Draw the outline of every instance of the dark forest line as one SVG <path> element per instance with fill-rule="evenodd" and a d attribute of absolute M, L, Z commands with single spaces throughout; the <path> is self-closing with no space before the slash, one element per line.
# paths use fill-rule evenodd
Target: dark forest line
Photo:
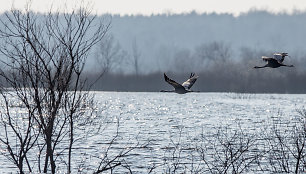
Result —
<path fill-rule="evenodd" d="M 162 70 L 151 73 L 144 73 L 137 71 L 137 68 L 142 67 L 141 63 L 138 66 L 135 62 L 131 62 L 135 67 L 134 72 L 130 73 L 116 73 L 109 71 L 112 66 L 104 67 L 105 73 L 93 86 L 92 90 L 113 91 L 122 91 L 157 92 L 161 90 L 169 90 L 173 88 L 164 81 L 163 74 L 165 72 L 172 79 L 182 84 L 185 80 L 187 80 L 191 72 L 196 73 L 199 77 L 192 89 L 196 91 L 207 92 L 230 92 L 253 93 L 306 93 L 306 54 L 289 53 L 290 57 L 286 57 L 283 63 L 289 65 L 294 65 L 294 67 L 266 68 L 262 69 L 255 69 L 254 66 L 261 66 L 267 64 L 261 58 L 261 56 L 273 56 L 273 51 L 258 50 L 247 48 L 241 49 L 238 57 L 234 57 L 230 47 L 221 43 L 213 42 L 214 43 L 205 44 L 191 52 L 186 53 L 184 50 L 179 51 L 171 60 L 167 60 L 163 65 L 168 67 L 169 70 L 164 71 Z M 91 84 L 99 75 L 99 69 L 94 69 L 89 73 L 88 71 L 84 74 Z"/>
<path fill-rule="evenodd" d="M 247 69 L 242 68 L 236 63 L 236 69 L 228 69 L 228 67 L 224 65 L 215 66 L 214 70 L 209 70 L 198 73 L 199 77 L 192 89 L 196 91 L 207 92 L 227 92 L 250 93 L 306 93 L 306 71 L 301 72 L 293 68 L 282 67 L 278 69 L 273 69 L 267 68 L 258 70 L 251 67 Z M 173 88 L 163 80 L 163 72 L 157 72 L 155 73 L 141 75 L 129 74 L 128 75 L 122 74 L 115 74 L 107 73 L 93 85 L 92 90 L 105 91 L 149 92 L 157 92 L 161 90 L 169 90 Z M 187 80 L 190 74 L 180 74 L 169 72 L 166 74 L 171 78 L 179 83 L 182 83 Z M 84 75 L 90 79 L 95 79 L 98 74 L 91 74 L 87 73 Z"/>

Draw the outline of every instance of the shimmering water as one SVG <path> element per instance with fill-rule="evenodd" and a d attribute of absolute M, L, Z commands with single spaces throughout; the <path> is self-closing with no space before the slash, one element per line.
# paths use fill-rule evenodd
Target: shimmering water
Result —
<path fill-rule="evenodd" d="M 81 149 L 76 152 L 77 158 L 75 168 L 81 168 L 82 172 L 86 173 L 94 170 L 99 161 L 98 157 L 102 158 L 104 152 L 108 146 L 111 139 L 115 136 L 117 130 L 119 135 L 114 143 L 113 148 L 109 153 L 115 153 L 125 148 L 148 144 L 147 148 L 137 148 L 130 152 L 126 159 L 126 163 L 133 167 L 132 170 L 136 173 L 148 173 L 148 168 L 162 163 L 166 148 L 178 142 L 182 144 L 190 144 L 194 143 L 199 135 L 207 134 L 212 134 L 217 131 L 219 127 L 226 127 L 232 130 L 240 128 L 251 133 L 259 133 L 264 130 L 266 126 L 270 124 L 271 119 L 281 116 L 284 122 L 294 120 L 297 114 L 297 110 L 306 106 L 306 95 L 286 94 L 247 94 L 225 93 L 193 93 L 181 95 L 173 93 L 163 93 L 109 92 L 95 92 L 96 103 L 97 107 L 96 112 L 96 119 L 100 119 L 101 131 L 92 137 L 88 137 L 86 141 L 76 142 L 75 147 Z M 7 172 L 8 169 L 14 171 L 9 161 L 1 155 L 0 166 L 8 166 L 0 169 L 0 173 Z M 80 167 L 81 162 L 86 167 Z M 163 172 L 157 167 L 156 171 Z M 63 172 L 67 169 L 63 168 Z"/>

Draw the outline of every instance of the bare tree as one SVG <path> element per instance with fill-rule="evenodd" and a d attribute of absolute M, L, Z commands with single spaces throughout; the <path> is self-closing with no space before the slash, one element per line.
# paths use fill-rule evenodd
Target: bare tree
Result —
<path fill-rule="evenodd" d="M 193 59 L 189 50 L 188 49 L 184 49 L 184 50 L 177 51 L 174 55 L 174 61 L 173 63 L 174 67 L 173 71 L 178 71 L 178 73 L 187 73 L 194 72 L 197 64 L 196 63 Z"/>
<path fill-rule="evenodd" d="M 2 66 L 0 75 L 3 79 L 11 88 L 1 88 L 1 94 L 5 102 L 4 112 L 1 116 L 1 125 L 5 133 L 0 135 L 2 144 L 8 151 L 8 155 L 19 169 L 20 173 L 24 173 L 23 164 L 25 159 L 29 172 L 33 171 L 34 166 L 30 164 L 27 154 L 35 144 L 40 152 L 34 160 L 38 161 L 38 166 L 35 170 L 46 173 L 51 169 L 52 174 L 56 172 L 57 158 L 61 157 L 67 166 L 67 172 L 71 174 L 71 161 L 73 145 L 75 141 L 76 120 L 82 119 L 86 106 L 91 98 L 85 90 L 85 82 L 81 80 L 81 75 L 83 71 L 84 65 L 90 49 L 103 38 L 109 26 L 96 21 L 96 17 L 91 15 L 89 9 L 83 8 L 77 9 L 70 13 L 50 13 L 42 15 L 31 12 L 29 6 L 22 12 L 14 9 L 5 14 L 6 19 L 1 21 L 2 27 L 0 31 L 0 35 L 2 40 L 0 50 L 7 58 L 7 60 L 1 60 Z M 20 114 L 12 114 L 14 110 L 11 105 L 12 102 L 22 103 L 19 105 L 26 112 L 22 116 L 23 121 L 18 121 Z M 18 137 L 18 141 L 15 141 L 14 137 Z"/>
<path fill-rule="evenodd" d="M 132 61 L 135 71 L 135 73 L 138 77 L 139 73 L 139 61 L 141 54 L 137 45 L 137 43 L 136 38 L 133 42 L 132 49 L 133 56 L 132 57 L 133 63 Z"/>
<path fill-rule="evenodd" d="M 229 46 L 222 42 L 213 42 L 211 43 L 203 44 L 196 48 L 196 57 L 201 60 L 204 64 L 218 64 L 223 63 L 231 59 L 231 50 Z"/>
<path fill-rule="evenodd" d="M 96 59 L 98 64 L 99 72 L 100 72 L 101 70 L 102 74 L 109 72 L 112 68 L 114 68 L 119 65 L 123 59 L 124 55 L 124 53 L 120 46 L 118 42 L 115 42 L 113 35 L 106 35 L 102 41 L 98 44 L 96 54 Z"/>

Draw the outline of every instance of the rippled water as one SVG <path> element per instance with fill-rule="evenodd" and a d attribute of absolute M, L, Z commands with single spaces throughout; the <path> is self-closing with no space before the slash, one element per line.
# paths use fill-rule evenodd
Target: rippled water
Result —
<path fill-rule="evenodd" d="M 162 162 L 162 157 L 166 155 L 164 149 L 174 142 L 189 143 L 193 143 L 196 137 L 204 133 L 214 132 L 220 127 L 227 127 L 234 130 L 238 128 L 238 125 L 243 129 L 249 132 L 258 132 L 262 131 L 272 118 L 280 116 L 287 121 L 294 119 L 297 114 L 297 110 L 306 106 L 306 95 L 284 94 L 247 94 L 225 93 L 192 93 L 183 95 L 179 95 L 174 93 L 118 92 L 95 92 L 97 108 L 97 119 L 101 119 L 102 129 L 102 133 L 93 137 L 89 137 L 86 142 L 78 142 L 74 145 L 80 148 L 86 150 L 87 154 L 95 154 L 90 156 L 84 155 L 80 149 L 77 153 L 79 158 L 75 160 L 79 162 L 83 161 L 89 166 L 96 166 L 99 160 L 95 156 L 102 156 L 102 152 L 110 144 L 106 144 L 115 136 L 117 129 L 119 132 L 119 136 L 114 147 L 115 152 L 123 148 L 150 142 L 148 148 L 142 149 L 136 149 L 130 152 L 127 163 L 133 163 L 135 172 L 146 173 L 148 167 Z M 5 157 L 1 156 L 0 166 L 11 166 Z M 1 168 L 0 173 L 8 170 Z M 84 167 L 83 172 L 89 169 Z"/>

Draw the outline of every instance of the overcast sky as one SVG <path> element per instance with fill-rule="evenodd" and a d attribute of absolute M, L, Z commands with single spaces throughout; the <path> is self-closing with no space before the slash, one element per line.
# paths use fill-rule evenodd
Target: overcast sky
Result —
<path fill-rule="evenodd" d="M 89 1 L 95 12 L 99 14 L 108 13 L 125 15 L 126 14 L 141 14 L 148 15 L 162 13 L 184 13 L 189 12 L 194 10 L 197 12 L 201 13 L 205 12 L 209 13 L 213 12 L 220 13 L 231 13 L 235 15 L 242 13 L 254 8 L 267 10 L 273 12 L 280 12 L 285 11 L 290 13 L 296 10 L 305 11 L 306 7 L 306 0 L 82 0 L 87 4 Z M 80 2 L 80 0 L 32 0 L 31 8 L 35 11 L 44 12 L 51 8 L 52 3 L 54 9 L 58 8 L 62 8 L 66 6 L 68 9 L 75 6 L 77 1 Z M 15 7 L 19 9 L 23 8 L 28 0 L 0 0 L 1 4 L 0 9 L 0 13 L 11 8 L 13 3 Z"/>

